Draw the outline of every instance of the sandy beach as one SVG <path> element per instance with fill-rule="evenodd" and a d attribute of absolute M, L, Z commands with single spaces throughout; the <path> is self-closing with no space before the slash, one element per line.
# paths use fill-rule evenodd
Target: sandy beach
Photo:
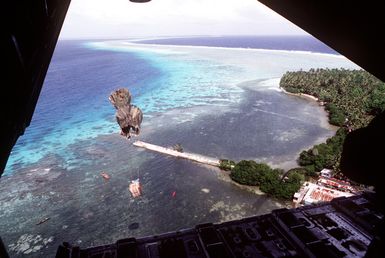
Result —
<path fill-rule="evenodd" d="M 207 222 L 219 222 L 267 213 L 284 205 L 262 194 L 257 190 L 237 185 L 218 169 L 136 148 L 119 136 L 119 129 L 114 118 L 114 111 L 106 98 L 115 87 L 129 87 L 134 93 L 134 104 L 142 108 L 145 113 L 140 140 L 163 146 L 171 146 L 180 143 L 185 151 L 222 159 L 242 160 L 250 159 L 287 169 L 296 165 L 295 160 L 299 152 L 327 139 L 335 132 L 327 125 L 327 115 L 317 102 L 285 94 L 279 88 L 279 79 L 286 71 L 322 67 L 336 67 L 355 68 L 354 64 L 340 56 L 302 52 L 178 46 L 156 46 L 128 43 L 123 40 L 110 42 L 68 43 L 53 61 L 46 79 L 47 86 L 42 94 L 48 100 L 36 109 L 40 112 L 14 150 L 10 167 L 12 171 L 1 179 L 0 198 L 0 232 L 13 257 L 48 257 L 55 253 L 57 244 L 67 241 L 83 247 L 111 243 L 120 238 L 145 236 L 184 228 Z M 139 177 L 143 187 L 143 194 L 140 199 L 133 199 L 128 189 L 129 182 Z M 58 121 L 56 116 L 50 116 L 49 110 L 63 111 L 63 121 Z M 107 173 L 111 179 L 105 180 L 100 176 L 101 172 Z M 83 105 L 82 99 L 88 99 L 87 105 Z M 135 223 L 135 230 L 128 226 Z M 66 114 L 65 107 L 71 108 Z M 44 223 L 37 224 L 47 218 Z"/>

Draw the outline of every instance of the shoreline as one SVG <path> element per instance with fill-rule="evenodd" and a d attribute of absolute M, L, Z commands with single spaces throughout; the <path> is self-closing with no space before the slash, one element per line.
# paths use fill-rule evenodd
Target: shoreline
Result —
<path fill-rule="evenodd" d="M 319 99 L 316 97 L 308 94 L 302 93 L 292 93 L 287 91 L 283 88 L 280 86 L 279 85 L 279 89 L 286 94 L 294 96 L 297 96 L 305 99 L 314 101 L 319 103 Z M 320 104 L 320 106 L 324 106 L 322 105 Z"/>
<path fill-rule="evenodd" d="M 289 200 L 281 200 L 271 196 L 261 191 L 258 186 L 244 185 L 238 183 L 231 179 L 229 171 L 225 171 L 218 168 L 216 168 L 220 171 L 216 171 L 218 178 L 218 179 L 231 184 L 244 191 L 250 192 L 251 193 L 255 195 L 264 197 L 270 200 L 275 202 L 275 204 L 281 208 L 291 208 L 291 201 Z"/>
<path fill-rule="evenodd" d="M 242 212 L 256 207 L 257 212 L 271 207 L 270 201 L 282 206 L 287 205 L 286 201 L 278 200 L 261 192 L 258 187 L 241 185 L 231 180 L 228 173 L 213 169 L 218 176 L 193 174 L 202 171 L 194 165 L 187 164 L 183 161 L 176 161 L 166 158 L 158 158 L 156 154 L 149 154 L 133 151 L 119 135 L 119 128 L 113 120 L 113 113 L 110 120 L 91 130 L 100 132 L 104 124 L 114 124 L 113 131 L 106 134 L 98 134 L 91 138 L 74 138 L 75 142 L 63 147 L 63 153 L 50 153 L 27 167 L 22 163 L 17 171 L 25 168 L 23 173 L 16 173 L 9 177 L 7 185 L 3 190 L 12 189 L 3 198 L 5 205 L 14 205 L 13 209 L 6 215 L 0 227 L 13 228 L 12 232 L 4 231 L 13 242 L 17 241 L 16 235 L 23 229 L 33 230 L 42 217 L 51 217 L 50 221 L 39 226 L 39 232 L 44 238 L 54 236 L 56 241 L 62 241 L 62 238 L 81 240 L 87 245 L 93 240 L 87 239 L 87 232 L 74 232 L 74 227 L 80 225 L 86 229 L 95 230 L 97 234 L 103 235 L 103 230 L 96 224 L 103 223 L 116 238 L 127 230 L 123 223 L 139 221 L 141 225 L 140 232 L 148 232 L 154 228 L 163 231 L 165 226 L 173 225 L 174 221 L 185 213 L 191 220 L 203 215 L 209 220 L 220 211 L 210 212 L 213 203 L 225 200 L 226 204 L 231 207 L 242 203 Z M 201 140 L 209 132 L 204 116 L 208 115 L 217 116 L 223 112 L 239 116 L 234 111 L 238 111 L 238 103 L 232 103 L 226 106 L 210 105 L 210 110 L 203 106 L 197 106 L 171 109 L 166 113 L 153 113 L 151 120 L 145 117 L 145 122 L 152 125 L 142 132 L 149 138 L 162 139 L 158 136 L 170 137 L 166 142 L 181 140 L 169 131 L 176 132 L 181 128 L 195 128 L 188 137 L 192 137 L 195 131 Z M 130 197 L 125 180 L 137 177 L 136 168 L 140 168 L 142 179 L 147 191 L 139 204 Z M 169 212 L 171 209 L 178 215 L 168 220 L 160 221 L 156 214 Z M 202 187 L 210 187 L 212 198 L 205 192 L 201 192 L 198 184 L 202 181 L 201 177 L 206 181 Z M 107 171 L 112 177 L 106 182 L 98 173 L 102 171 Z M 57 222 L 62 223 L 63 229 L 61 235 L 56 234 Z M 177 187 L 177 198 L 171 199 L 170 194 Z M 198 149 L 206 148 L 207 141 L 197 145 Z M 44 216 L 38 212 L 37 206 L 44 211 Z M 277 77 L 275 72 L 270 72 L 268 76 Z M 212 135 L 220 134 L 219 131 L 212 130 Z M 239 212 L 235 209 L 234 216 L 238 216 Z M 223 180 L 223 184 L 217 183 L 218 179 Z M 116 225 L 113 221 L 124 221 Z M 51 143 L 47 141 L 48 152 Z M 223 209 L 219 212 L 231 213 Z M 104 220 L 106 215 L 112 220 Z M 32 175 L 29 179 L 24 173 Z M 222 128 L 216 125 L 210 128 Z M 150 220 L 158 223 L 149 224 Z M 222 143 L 229 141 L 223 138 Z M 252 138 L 244 138 L 241 142 Z M 73 187 L 71 192 L 67 187 Z M 225 199 L 228 194 L 231 198 Z M 74 131 L 79 129 L 74 126 Z M 215 146 L 210 149 L 215 151 Z M 219 219 L 224 216 L 219 214 Z M 12 180 L 20 178 L 24 180 Z M 177 206 L 181 210 L 175 210 Z M 126 212 L 130 211 L 133 215 Z"/>
<path fill-rule="evenodd" d="M 321 126 L 325 128 L 330 129 L 334 131 L 337 131 L 339 127 L 331 124 L 329 122 L 329 112 L 325 109 L 325 105 L 322 105 L 317 97 L 308 94 L 302 93 L 292 93 L 287 91 L 283 88 L 280 86 L 279 85 L 279 90 L 288 95 L 294 96 L 310 101 L 315 102 L 322 108 L 326 115 L 326 119 L 321 119 Z"/>
<path fill-rule="evenodd" d="M 258 186 L 244 185 L 238 183 L 231 179 L 230 174 L 231 172 L 219 169 L 221 170 L 218 174 L 218 178 L 226 182 L 232 183 L 234 185 L 243 190 L 245 190 L 259 196 L 266 196 L 266 198 L 277 201 L 275 202 L 283 207 L 281 208 L 291 208 L 291 200 L 280 200 L 273 197 L 261 191 Z M 321 105 L 318 98 L 314 96 L 308 94 L 300 93 L 292 93 L 287 91 L 278 85 L 278 89 L 282 92 L 288 95 L 295 96 L 309 101 L 316 102 L 321 106 L 326 115 L 321 121 L 321 126 L 324 127 L 325 125 L 325 120 L 327 125 L 326 128 L 333 130 L 335 132 L 339 127 L 333 125 L 329 123 L 329 117 L 328 119 L 329 112 L 327 112 L 324 105 Z M 299 166 L 296 160 L 294 161 L 286 161 L 286 162 L 274 165 L 267 163 L 269 166 L 274 167 L 280 168 L 285 170 L 289 170 Z M 324 137 L 319 137 L 315 142 L 305 149 L 311 148 L 317 144 L 325 142 L 329 137 L 325 140 L 323 139 Z M 271 78 L 266 80 L 254 80 L 254 82 L 261 82 L 271 80 L 275 78 Z M 291 166 L 292 163 L 295 163 L 296 165 L 292 167 Z M 299 156 L 300 151 L 295 156 Z M 322 138 L 322 142 L 320 139 Z"/>

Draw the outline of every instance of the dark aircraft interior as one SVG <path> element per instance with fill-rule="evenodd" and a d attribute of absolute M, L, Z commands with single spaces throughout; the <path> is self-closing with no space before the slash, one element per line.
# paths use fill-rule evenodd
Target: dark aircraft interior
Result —
<path fill-rule="evenodd" d="M 20 0 L 16 1 L 6 0 L 1 9 L 3 19 L 2 40 L 3 65 L 2 72 L 2 95 L 5 100 L 1 101 L 0 166 L 0 177 L 3 172 L 10 153 L 18 138 L 25 130 L 29 126 L 64 21 L 71 0 L 40 0 L 34 1 Z M 262 3 L 326 44 L 384 82 L 385 80 L 385 21 L 384 17 L 385 1 L 352 1 L 342 0 L 338 1 L 328 0 L 321 1 L 313 0 L 284 1 L 276 0 L 258 0 Z M 384 207 L 384 190 L 382 176 L 385 171 L 385 113 L 381 113 L 368 126 L 350 133 L 344 145 L 341 167 L 345 175 L 357 182 L 375 186 L 376 192 L 375 203 L 383 213 Z M 382 221 L 368 252 L 367 257 L 382 257 L 384 253 L 384 227 Z M 0 257 L 9 257 L 7 251 L 0 238 Z M 129 0 L 133 2 L 148 2 L 151 0 Z M 56 257 L 81 257 L 73 255 Z M 115 257 L 140 257 L 118 255 Z M 171 253 L 168 257 L 177 257 Z M 209 257 L 222 257 L 212 255 Z"/>

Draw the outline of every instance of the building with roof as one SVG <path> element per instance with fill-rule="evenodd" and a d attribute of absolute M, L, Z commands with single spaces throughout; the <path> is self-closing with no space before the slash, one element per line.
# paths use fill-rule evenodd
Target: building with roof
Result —
<path fill-rule="evenodd" d="M 294 206 L 297 207 L 302 205 L 306 205 L 321 202 L 328 202 L 338 197 L 349 197 L 355 194 L 348 191 L 343 191 L 318 184 L 316 184 L 309 182 L 305 182 L 299 191 L 299 192 L 295 193 L 293 197 Z"/>

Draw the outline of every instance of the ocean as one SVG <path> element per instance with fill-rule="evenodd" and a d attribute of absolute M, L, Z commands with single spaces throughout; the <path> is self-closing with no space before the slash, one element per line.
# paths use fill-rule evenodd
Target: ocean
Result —
<path fill-rule="evenodd" d="M 137 139 L 164 146 L 170 146 L 180 143 L 186 152 L 193 152 L 214 157 L 236 160 L 251 159 L 287 169 L 296 166 L 295 160 L 299 152 L 333 135 L 336 129 L 327 124 L 326 113 L 317 103 L 283 93 L 279 88 L 279 79 L 285 71 L 323 67 L 357 69 L 356 65 L 311 37 L 193 37 L 173 39 L 155 39 L 143 41 L 111 40 L 78 41 L 62 40 L 57 44 L 31 124 L 15 145 L 0 183 L 0 234 L 12 257 L 42 257 L 53 256 L 59 243 L 65 241 L 85 247 L 109 243 L 128 236 L 137 237 L 180 229 L 206 222 L 218 222 L 266 213 L 285 204 L 277 200 L 246 191 L 228 180 L 228 176 L 218 169 L 132 147 L 132 142 Z M 129 141 L 121 137 L 114 116 L 115 110 L 107 99 L 110 93 L 120 87 L 130 88 L 133 103 L 143 109 L 144 117 L 141 136 Z M 129 181 L 138 178 L 142 181 L 144 195 L 134 200 L 128 190 Z M 107 181 L 100 176 L 103 170 L 112 178 Z M 43 218 L 50 218 L 45 223 L 37 225 Z"/>

